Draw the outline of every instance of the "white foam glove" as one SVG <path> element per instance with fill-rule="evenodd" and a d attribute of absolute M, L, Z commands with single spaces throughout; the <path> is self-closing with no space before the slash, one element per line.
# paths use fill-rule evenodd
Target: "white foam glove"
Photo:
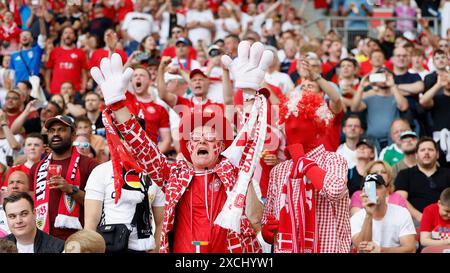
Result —
<path fill-rule="evenodd" d="M 260 87 L 264 79 L 266 71 L 273 61 L 273 53 L 268 50 L 264 50 L 264 46 L 261 42 L 256 42 L 250 47 L 249 41 L 243 41 L 239 43 L 238 50 L 238 56 L 234 61 L 227 55 L 223 55 L 221 59 L 224 66 L 228 68 L 233 75 L 235 82 L 235 88 L 248 88 L 258 90 Z"/>
<path fill-rule="evenodd" d="M 128 68 L 123 72 L 123 66 L 121 56 L 117 53 L 113 53 L 110 59 L 106 57 L 102 59 L 100 63 L 100 67 L 92 67 L 90 71 L 91 75 L 97 84 L 99 85 L 105 101 L 105 104 L 108 106 L 120 101 L 125 100 L 125 93 L 134 69 Z"/>

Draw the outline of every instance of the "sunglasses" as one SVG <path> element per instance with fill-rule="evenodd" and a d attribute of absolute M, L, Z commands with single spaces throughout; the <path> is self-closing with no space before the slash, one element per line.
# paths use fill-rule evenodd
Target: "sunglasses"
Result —
<path fill-rule="evenodd" d="M 75 141 L 74 143 L 73 141 L 73 146 L 79 148 L 88 148 L 90 147 L 90 143 L 86 142 L 81 142 Z"/>

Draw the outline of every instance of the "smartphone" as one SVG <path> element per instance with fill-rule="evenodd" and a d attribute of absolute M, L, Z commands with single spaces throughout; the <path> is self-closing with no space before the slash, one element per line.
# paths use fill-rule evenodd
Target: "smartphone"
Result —
<path fill-rule="evenodd" d="M 376 184 L 374 181 L 364 182 L 364 191 L 368 197 L 370 203 L 376 204 L 377 202 L 376 188 Z"/>
<path fill-rule="evenodd" d="M 142 53 L 138 53 L 136 56 L 136 61 L 140 61 L 139 62 L 147 60 L 151 57 L 150 56 L 149 54 L 145 52 L 140 52 Z"/>
<path fill-rule="evenodd" d="M 9 155 L 7 155 L 6 158 L 6 162 L 8 167 L 12 167 L 14 164 L 14 160 L 13 156 Z"/>
<path fill-rule="evenodd" d="M 371 83 L 375 83 L 386 82 L 386 74 L 384 73 L 374 73 L 369 76 L 369 82 Z"/>

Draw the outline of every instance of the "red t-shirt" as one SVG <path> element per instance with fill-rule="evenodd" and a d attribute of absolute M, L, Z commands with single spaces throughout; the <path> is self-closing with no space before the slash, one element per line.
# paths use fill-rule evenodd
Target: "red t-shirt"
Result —
<path fill-rule="evenodd" d="M 169 115 L 166 109 L 160 105 L 152 101 L 148 102 L 139 102 L 133 94 L 129 92 L 126 93 L 127 103 L 127 107 L 134 115 L 144 119 L 145 121 L 145 131 L 150 139 L 155 143 L 158 143 L 159 129 L 165 129 L 170 130 Z"/>
<path fill-rule="evenodd" d="M 445 220 L 440 216 L 439 211 L 439 207 L 437 202 L 426 207 L 423 212 L 420 227 L 420 232 L 432 232 L 432 238 L 435 239 L 450 238 L 450 220 Z"/>
<path fill-rule="evenodd" d="M 52 94 L 59 94 L 62 83 L 67 81 L 72 83 L 74 86 L 74 90 L 78 92 L 81 86 L 81 75 L 82 69 L 88 69 L 88 66 L 85 52 L 79 48 L 75 48 L 66 50 L 61 47 L 57 47 L 52 50 L 50 54 L 49 59 L 47 63 L 47 68 L 53 69 L 53 72 L 51 81 L 50 90 Z"/>
<path fill-rule="evenodd" d="M 328 5 L 327 0 L 314 0 L 314 8 L 317 9 L 324 9 L 328 7 Z"/>
<path fill-rule="evenodd" d="M 102 48 L 94 51 L 89 61 L 89 66 L 88 64 L 89 69 L 96 66 L 98 67 L 100 66 L 100 62 L 102 58 L 110 56 L 109 55 L 109 51 L 103 48 Z M 123 64 L 125 64 L 127 60 L 127 54 L 123 50 L 117 49 L 114 51 L 119 54 L 121 56 Z"/>
<path fill-rule="evenodd" d="M 131 0 L 125 0 L 124 3 L 124 5 L 118 8 L 117 11 L 117 18 L 116 22 L 121 22 L 123 21 L 125 17 L 128 12 L 132 12 L 133 10 L 133 1 Z"/>
<path fill-rule="evenodd" d="M 341 111 L 339 114 L 335 115 L 335 117 L 331 125 L 326 132 L 324 136 L 322 136 L 319 140 L 319 144 L 323 144 L 326 150 L 332 152 L 336 152 L 337 149 L 340 144 L 340 137 L 341 125 L 344 115 L 344 111 Z"/>
<path fill-rule="evenodd" d="M 173 46 L 164 49 L 161 54 L 163 56 L 168 56 L 172 58 L 175 58 L 176 56 L 176 50 L 175 46 Z M 196 51 L 193 47 L 189 46 L 188 49 L 188 54 L 187 58 L 192 60 L 196 60 L 197 56 Z"/>
<path fill-rule="evenodd" d="M 227 230 L 215 225 L 214 221 L 222 209 L 227 198 L 225 187 L 215 173 L 195 176 L 179 201 L 176 208 L 174 227 L 174 253 L 184 253 L 188 252 L 192 253 L 196 253 L 196 246 L 191 243 L 194 241 L 205 241 L 209 244 L 205 246 L 200 246 L 200 252 L 205 253 L 225 253 L 229 252 L 227 249 Z M 205 198 L 205 176 L 207 181 L 207 198 Z"/>
<path fill-rule="evenodd" d="M 13 123 L 21 113 L 21 112 L 16 113 L 18 114 L 7 114 L 8 122 L 8 126 L 10 129 Z"/>
<path fill-rule="evenodd" d="M 373 67 L 369 60 L 365 61 L 360 64 L 360 74 L 361 76 L 365 76 L 365 75 L 370 73 L 372 71 Z M 384 62 L 384 67 L 392 71 L 393 69 L 393 65 L 391 62 L 387 61 Z"/>
<path fill-rule="evenodd" d="M 70 229 L 65 229 L 55 228 L 54 225 L 55 220 L 58 213 L 58 209 L 62 191 L 55 189 L 51 189 L 49 199 L 49 231 L 50 235 L 57 237 L 63 240 L 66 240 L 68 236 L 76 232 L 78 230 Z M 88 157 L 81 155 L 79 163 L 80 179 L 80 189 L 84 191 L 86 184 L 88 178 L 93 169 L 98 165 L 97 161 Z M 62 165 L 62 177 L 66 177 L 71 158 L 69 157 L 68 159 L 60 160 L 51 160 L 51 164 L 57 164 Z M 36 171 L 38 163 L 33 165 L 30 171 L 30 181 L 33 181 L 30 184 L 30 190 L 34 192 L 36 180 Z M 82 226 L 84 226 L 84 207 L 80 205 L 80 212 L 79 219 Z"/>

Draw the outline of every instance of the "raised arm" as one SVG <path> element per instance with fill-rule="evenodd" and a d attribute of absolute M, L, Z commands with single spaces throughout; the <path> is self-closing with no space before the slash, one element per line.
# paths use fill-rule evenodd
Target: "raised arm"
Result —
<path fill-rule="evenodd" d="M 367 107 L 367 106 L 362 100 L 363 96 L 364 84 L 367 80 L 368 79 L 368 75 L 367 75 L 363 77 L 355 94 L 352 100 L 351 109 L 351 111 L 356 112 L 360 112 L 364 111 Z"/>
<path fill-rule="evenodd" d="M 114 114 L 114 123 L 122 136 L 131 149 L 131 153 L 133 157 L 142 168 L 147 172 L 151 179 L 161 186 L 167 181 L 170 174 L 170 166 L 164 154 L 160 152 L 156 144 L 151 141 L 137 121 L 131 114 L 125 105 L 125 92 L 133 71 L 130 67 L 123 71 L 122 59 L 119 54 L 115 53 L 110 58 L 103 58 L 100 64 L 101 70 L 97 67 L 91 68 L 91 75 L 100 87 L 104 97 L 106 106 L 110 107 Z"/>
<path fill-rule="evenodd" d="M 388 87 L 392 89 L 391 90 L 393 94 L 396 101 L 397 107 L 399 110 L 399 111 L 403 112 L 407 110 L 409 106 L 408 101 L 401 93 L 394 81 L 393 76 L 391 73 L 387 73 L 386 78 Z"/>
<path fill-rule="evenodd" d="M 438 74 L 438 78 L 436 84 L 431 88 L 421 97 L 420 96 L 419 102 L 425 109 L 429 109 L 433 107 L 434 105 L 434 101 L 433 99 L 440 90 L 446 85 L 449 80 L 449 76 L 447 75 Z"/>
<path fill-rule="evenodd" d="M 172 108 L 176 105 L 177 99 L 176 95 L 172 94 L 167 91 L 167 87 L 164 79 L 164 75 L 167 67 L 170 63 L 171 61 L 171 57 L 167 56 L 163 56 L 161 60 L 158 70 L 157 80 L 157 84 L 158 96 Z"/>

